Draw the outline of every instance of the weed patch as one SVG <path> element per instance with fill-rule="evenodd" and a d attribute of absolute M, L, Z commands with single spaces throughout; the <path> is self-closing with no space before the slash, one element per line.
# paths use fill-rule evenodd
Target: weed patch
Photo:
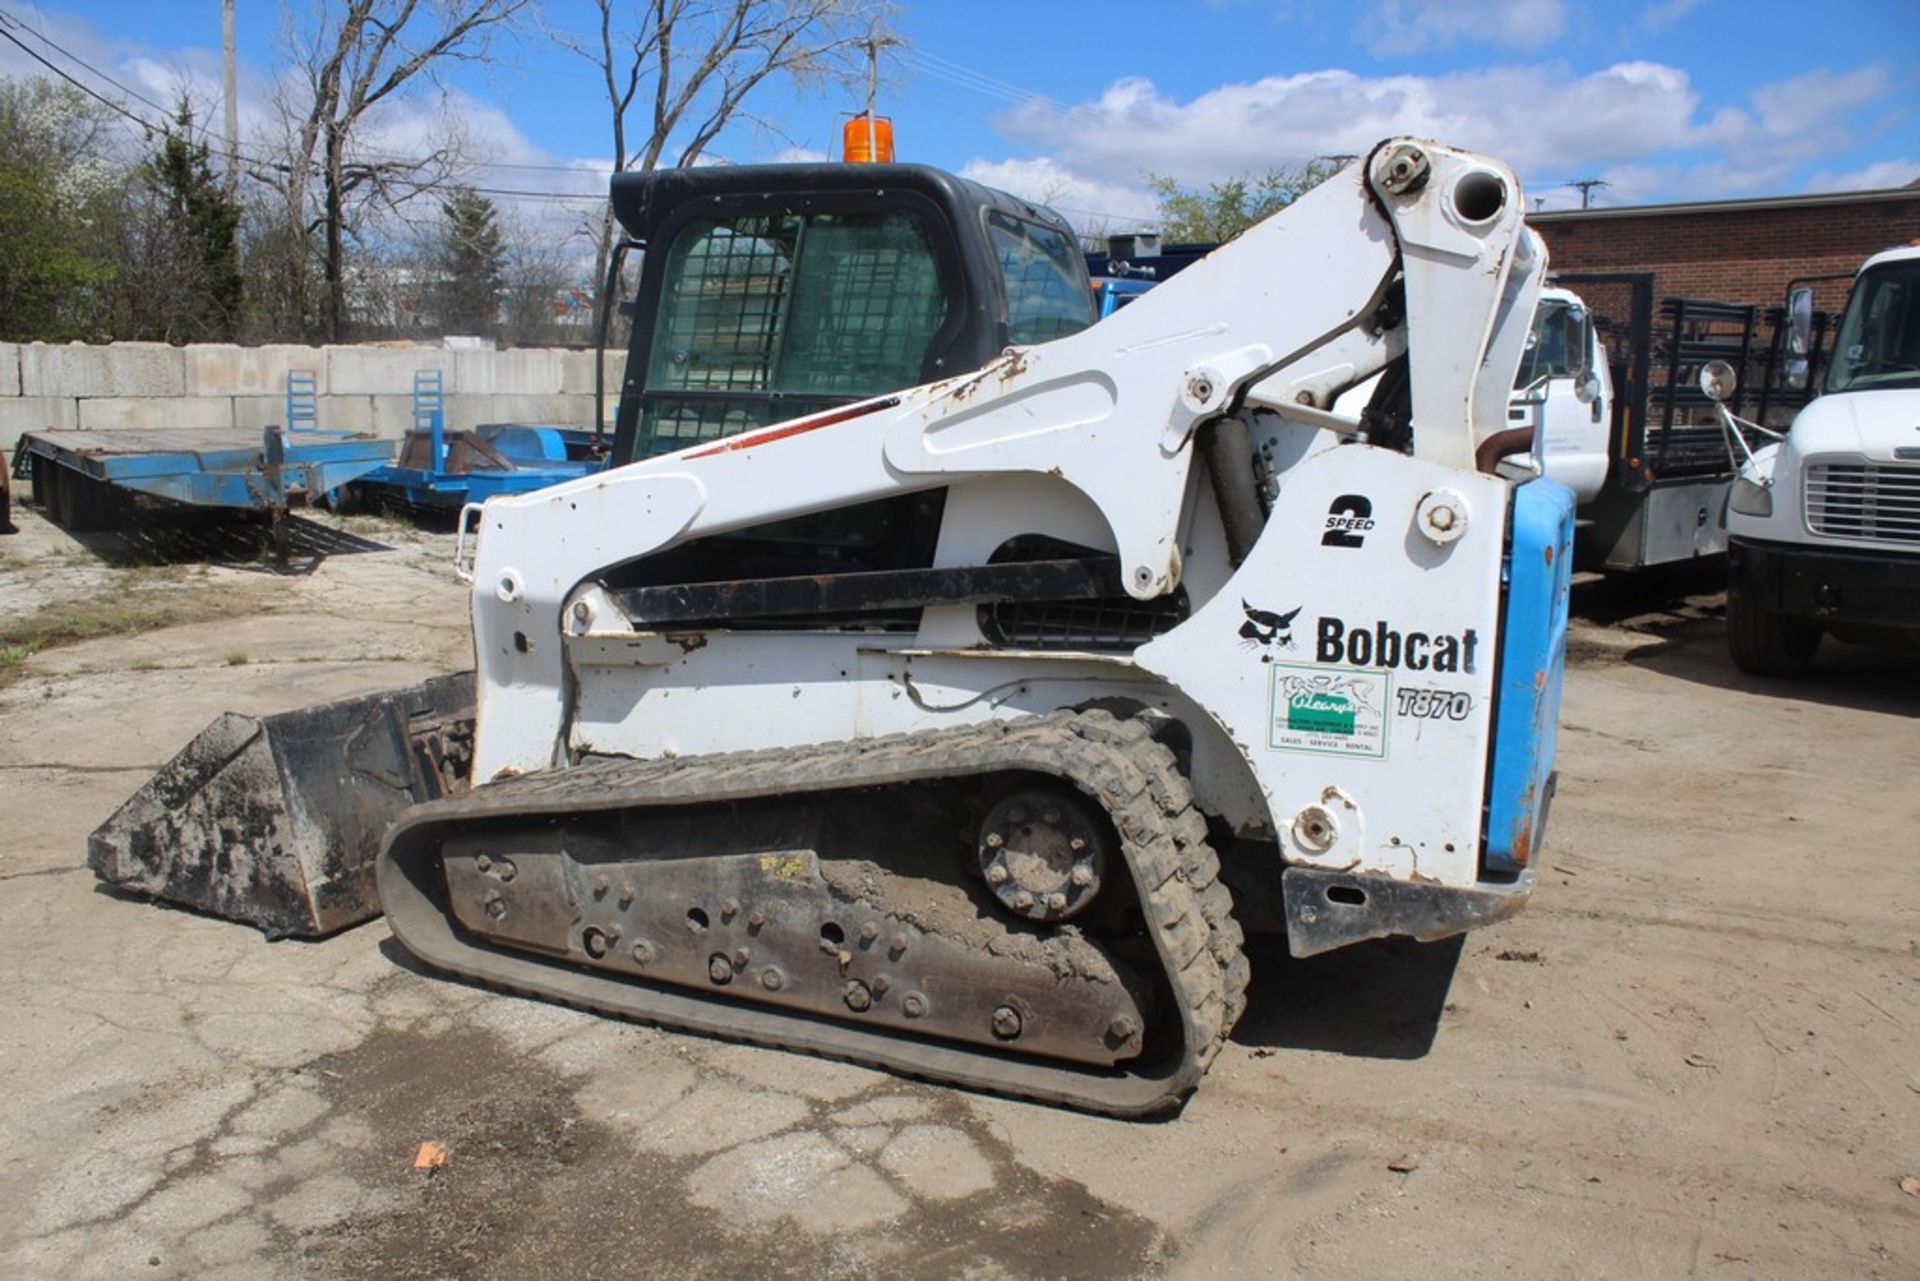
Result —
<path fill-rule="evenodd" d="M 110 601 L 82 601 L 50 605 L 26 617 L 0 622 L 0 690 L 19 678 L 28 659 L 43 651 L 101 638 L 132 636 L 184 623 L 205 621 L 242 612 L 243 606 L 229 593 L 206 591 L 157 591 L 125 593 Z"/>

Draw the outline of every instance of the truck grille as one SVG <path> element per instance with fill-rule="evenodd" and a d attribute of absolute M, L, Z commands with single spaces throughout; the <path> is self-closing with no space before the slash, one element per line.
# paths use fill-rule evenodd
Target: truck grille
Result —
<path fill-rule="evenodd" d="M 1815 534 L 1892 543 L 1920 545 L 1920 467 L 1880 465 L 1862 462 L 1831 462 L 1811 464 L 1807 472 L 1804 502 L 1807 527 Z"/>

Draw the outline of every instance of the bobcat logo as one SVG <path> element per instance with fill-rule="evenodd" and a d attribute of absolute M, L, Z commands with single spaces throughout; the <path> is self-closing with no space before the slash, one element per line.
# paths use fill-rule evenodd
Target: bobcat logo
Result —
<path fill-rule="evenodd" d="M 1297 607 L 1283 614 L 1254 607 L 1243 598 L 1242 604 L 1247 620 L 1238 630 L 1244 647 L 1250 649 L 1258 648 L 1269 651 L 1275 648 L 1292 649 L 1291 625 L 1303 607 Z M 1272 662 L 1272 656 L 1270 652 L 1262 654 L 1263 661 Z"/>

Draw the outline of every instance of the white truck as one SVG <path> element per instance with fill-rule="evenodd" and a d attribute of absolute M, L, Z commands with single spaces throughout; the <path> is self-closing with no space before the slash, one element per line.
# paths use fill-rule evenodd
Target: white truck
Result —
<path fill-rule="evenodd" d="M 1578 506 L 1577 560 L 1589 568 L 1634 571 L 1721 554 L 1726 548 L 1725 502 L 1734 477 L 1716 407 L 1694 378 L 1694 371 L 1718 358 L 1751 375 L 1752 384 L 1734 407 L 1776 422 L 1793 407 L 1793 393 L 1777 385 L 1784 354 L 1784 319 L 1753 305 L 1677 297 L 1655 301 L 1652 273 L 1563 275 L 1543 288 L 1508 402 L 1506 430 L 1484 446 L 1502 474 L 1516 480 L 1542 475 L 1573 490 Z M 1346 392 L 1334 408 L 1356 415 L 1374 392 L 1372 382 Z M 1817 350 L 1823 333 L 1810 330 L 1806 342 Z"/>
<path fill-rule="evenodd" d="M 1543 288 L 1508 410 L 1508 419 L 1515 431 L 1531 432 L 1534 443 L 1532 467 L 1571 489 L 1581 507 L 1594 502 L 1605 488 L 1610 468 L 1609 439 L 1614 390 L 1605 352 L 1584 301 L 1575 292 L 1557 285 Z M 1528 464 L 1508 461 L 1509 468 Z"/>
<path fill-rule="evenodd" d="M 1855 278 L 1819 395 L 1797 414 L 1785 436 L 1750 453 L 1738 444 L 1742 464 L 1728 500 L 1729 582 L 1727 633 L 1732 658 L 1747 673 L 1790 677 L 1808 671 L 1824 633 L 1859 643 L 1920 644 L 1920 246 L 1908 245 L 1869 257 Z M 1812 312 L 1812 290 L 1799 288 L 1789 297 L 1789 380 L 1805 385 Z M 1730 368 L 1703 372 L 1702 385 L 1718 400 L 1733 391 Z M 1741 424 L 1722 406 L 1730 443 L 1738 441 Z"/>

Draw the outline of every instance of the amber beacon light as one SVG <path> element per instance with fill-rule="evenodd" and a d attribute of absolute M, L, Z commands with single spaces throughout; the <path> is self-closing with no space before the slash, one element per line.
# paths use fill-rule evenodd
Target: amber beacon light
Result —
<path fill-rule="evenodd" d="M 848 118 L 843 125 L 843 161 L 849 164 L 872 163 L 893 163 L 895 154 L 891 118 L 861 114 Z"/>

